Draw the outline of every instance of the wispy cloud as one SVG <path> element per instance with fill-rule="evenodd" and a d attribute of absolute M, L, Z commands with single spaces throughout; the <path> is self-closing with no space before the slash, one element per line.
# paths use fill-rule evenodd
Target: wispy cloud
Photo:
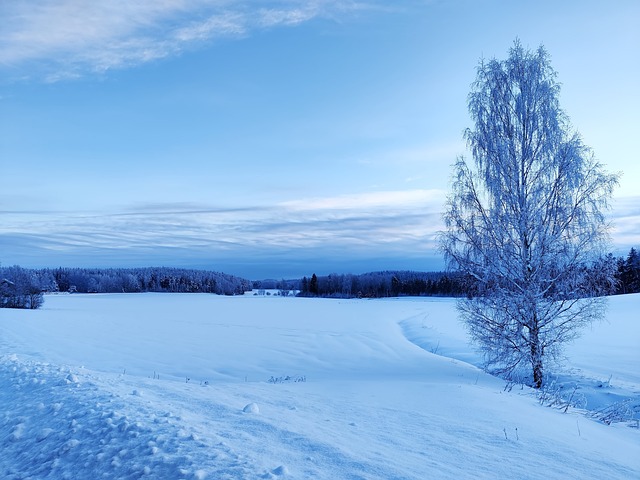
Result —
<path fill-rule="evenodd" d="M 307 272 L 307 267 L 328 273 L 387 268 L 442 269 L 435 238 L 436 232 L 444 228 L 440 214 L 446 192 L 439 190 L 412 190 L 376 192 L 326 197 L 304 198 L 273 205 L 237 208 L 220 208 L 209 205 L 185 203 L 139 205 L 117 213 L 101 214 L 44 211 L 0 212 L 0 249 L 2 262 L 39 266 L 76 265 L 174 265 L 225 268 L 232 273 L 251 275 L 275 275 L 279 272 Z M 639 197 L 626 197 L 616 201 L 612 214 L 615 255 L 623 255 L 640 241 Z M 260 265 L 262 274 L 255 273 Z"/>
<path fill-rule="evenodd" d="M 361 3 L 341 0 L 281 0 L 259 1 L 217 0 L 113 0 L 80 1 L 73 0 L 14 0 L 0 3 L 0 66 L 18 68 L 27 64 L 44 66 L 45 72 L 52 79 L 135 65 L 177 54 L 194 43 L 219 38 L 247 35 L 256 30 L 285 26 L 294 26 L 318 17 L 332 17 L 363 8 Z"/>
<path fill-rule="evenodd" d="M 640 196 L 627 196 L 614 199 L 611 219 L 613 228 L 612 233 L 612 237 L 614 245 L 621 253 L 625 253 L 632 247 L 636 247 L 640 246 Z"/>
<path fill-rule="evenodd" d="M 28 244 L 32 257 L 40 254 L 42 264 L 60 256 L 102 258 L 110 256 L 116 264 L 135 254 L 145 254 L 154 264 L 152 252 L 172 251 L 177 258 L 190 258 L 198 254 L 203 258 L 235 258 L 279 256 L 287 253 L 325 258 L 334 257 L 345 259 L 367 256 L 382 257 L 412 257 L 435 251 L 434 234 L 440 227 L 440 210 L 443 198 L 440 191 L 413 190 L 408 192 L 385 192 L 324 198 L 303 199 L 266 207 L 231 209 L 214 208 L 204 205 L 164 204 L 148 205 L 115 214 L 97 215 L 44 212 L 4 213 L 0 228 L 0 239 L 5 257 L 16 258 L 22 253 L 15 249 Z"/>

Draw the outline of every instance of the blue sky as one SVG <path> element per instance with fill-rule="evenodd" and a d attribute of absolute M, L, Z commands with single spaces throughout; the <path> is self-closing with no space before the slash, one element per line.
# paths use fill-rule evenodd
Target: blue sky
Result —
<path fill-rule="evenodd" d="M 316 0 L 312 1 L 156 0 L 126 1 L 16 0 L 0 3 L 0 258 L 3 265 L 44 266 L 133 266 L 164 265 L 209 268 L 252 278 L 281 277 L 394 269 L 433 270 L 443 266 L 434 241 L 449 183 L 450 167 L 457 155 L 466 154 L 461 132 L 471 125 L 465 102 L 480 58 L 505 58 L 516 36 L 530 49 L 544 44 L 562 83 L 561 104 L 584 139 L 608 170 L 624 172 L 611 213 L 614 247 L 619 255 L 640 244 L 640 164 L 636 142 L 640 107 L 640 33 L 640 2 L 450 0 L 444 1 Z"/>

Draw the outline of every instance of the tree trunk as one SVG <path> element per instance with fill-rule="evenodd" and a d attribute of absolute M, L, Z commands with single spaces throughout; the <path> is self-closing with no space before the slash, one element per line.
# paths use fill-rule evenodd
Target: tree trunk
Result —
<path fill-rule="evenodd" d="M 530 330 L 530 343 L 531 361 L 533 372 L 533 386 L 537 389 L 541 388 L 543 383 L 543 373 L 542 350 L 540 345 L 538 328 L 534 328 Z"/>

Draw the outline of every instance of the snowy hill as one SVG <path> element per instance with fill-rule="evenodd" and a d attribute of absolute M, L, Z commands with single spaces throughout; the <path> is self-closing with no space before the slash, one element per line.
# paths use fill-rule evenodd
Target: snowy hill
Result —
<path fill-rule="evenodd" d="M 505 390 L 505 383 L 477 369 L 478 360 L 455 317 L 454 301 L 445 299 L 329 300 L 256 296 L 228 297 L 194 294 L 50 295 L 41 311 L 0 310 L 0 477 L 10 479 L 42 478 L 185 479 L 287 478 L 354 479 L 491 478 L 638 478 L 640 474 L 640 431 L 626 422 L 607 426 L 588 417 L 583 410 L 569 408 L 567 412 L 542 406 L 530 390 L 518 387 Z M 639 326 L 634 319 L 640 296 L 612 297 L 607 323 L 596 325 L 568 349 L 568 367 L 558 371 L 559 381 L 576 383 L 589 408 L 640 396 Z"/>

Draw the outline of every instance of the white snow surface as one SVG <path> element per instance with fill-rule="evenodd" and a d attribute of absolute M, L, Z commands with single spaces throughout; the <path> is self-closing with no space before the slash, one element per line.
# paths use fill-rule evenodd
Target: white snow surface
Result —
<path fill-rule="evenodd" d="M 632 421 L 607 425 L 588 417 L 587 410 L 549 408 L 540 404 L 532 390 L 519 386 L 506 390 L 504 382 L 479 370 L 479 359 L 456 318 L 455 300 L 415 298 L 368 300 L 337 300 L 257 296 L 225 297 L 195 294 L 48 295 L 43 309 L 34 311 L 0 310 L 0 479 L 427 479 L 559 478 L 606 479 L 640 479 L 640 431 Z M 640 295 L 612 297 L 606 322 L 595 325 L 567 349 L 566 367 L 556 367 L 558 382 L 572 383 L 585 398 L 589 410 L 627 398 L 640 399 L 640 323 L 637 319 Z"/>

